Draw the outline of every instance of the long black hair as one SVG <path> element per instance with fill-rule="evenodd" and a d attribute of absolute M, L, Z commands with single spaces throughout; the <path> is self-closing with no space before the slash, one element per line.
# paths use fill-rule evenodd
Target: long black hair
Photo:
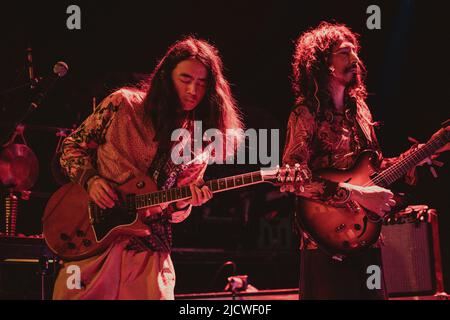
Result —
<path fill-rule="evenodd" d="M 201 120 L 204 130 L 215 127 L 225 134 L 226 129 L 243 129 L 241 117 L 231 92 L 229 84 L 223 75 L 221 59 L 216 48 L 204 40 L 199 39 L 189 36 L 173 44 L 158 64 L 144 88 L 146 92 L 143 102 L 145 116 L 151 119 L 156 131 L 156 139 L 162 148 L 169 148 L 171 135 L 174 129 L 181 127 L 186 119 Z M 172 80 L 172 72 L 179 63 L 188 59 L 195 59 L 201 62 L 206 68 L 208 72 L 207 87 L 205 96 L 196 108 L 191 111 L 183 111 Z"/>
<path fill-rule="evenodd" d="M 348 41 L 354 45 L 358 52 L 360 48 L 357 34 L 353 32 L 346 26 L 342 24 L 335 24 L 327 22 L 321 22 L 319 26 L 304 33 L 300 36 L 296 42 L 292 66 L 293 74 L 292 86 L 296 100 L 296 105 L 306 105 L 312 113 L 319 114 L 332 106 L 332 101 L 329 90 L 329 80 L 331 73 L 329 62 L 333 47 L 344 41 Z M 360 60 L 358 62 L 358 72 L 354 83 L 346 90 L 345 99 L 349 100 L 351 105 L 363 104 L 367 96 L 366 88 L 364 83 L 365 69 L 364 63 Z"/>

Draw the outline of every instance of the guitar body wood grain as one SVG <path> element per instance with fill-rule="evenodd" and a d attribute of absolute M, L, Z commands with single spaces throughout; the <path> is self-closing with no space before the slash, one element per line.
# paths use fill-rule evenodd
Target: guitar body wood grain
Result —
<path fill-rule="evenodd" d="M 357 205 L 356 208 L 351 208 L 347 205 L 343 205 L 339 207 L 327 205 L 322 202 L 304 198 L 300 198 L 298 210 L 297 210 L 302 228 L 306 232 L 316 241 L 321 248 L 332 254 L 349 254 L 356 251 L 362 250 L 374 244 L 378 239 L 381 229 L 381 222 L 373 222 L 366 216 L 367 210 Z M 317 174 L 323 178 L 337 182 L 347 182 L 358 186 L 369 185 L 373 185 L 370 176 L 376 172 L 376 154 L 371 151 L 365 151 L 361 155 L 355 165 L 350 170 L 342 170 L 330 169 L 318 171 Z"/>
<path fill-rule="evenodd" d="M 148 177 L 144 176 L 135 178 L 118 187 L 116 191 L 119 198 L 114 207 L 110 209 L 102 210 L 91 201 L 86 191 L 80 186 L 74 183 L 70 183 L 63 186 L 54 193 L 47 204 L 43 218 L 43 234 L 49 248 L 64 260 L 78 260 L 90 257 L 103 251 L 120 235 L 146 236 L 150 232 L 144 221 L 151 214 L 159 213 L 163 210 L 159 205 L 140 210 L 132 209 L 127 203 L 126 198 L 131 195 L 149 193 L 157 190 L 157 185 Z"/>

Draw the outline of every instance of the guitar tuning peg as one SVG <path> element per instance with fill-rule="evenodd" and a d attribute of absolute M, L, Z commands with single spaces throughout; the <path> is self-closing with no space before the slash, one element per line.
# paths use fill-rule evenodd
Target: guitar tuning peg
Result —
<path fill-rule="evenodd" d="M 420 142 L 416 139 L 412 137 L 409 137 L 407 138 L 410 143 L 415 144 L 420 144 Z"/>
<path fill-rule="evenodd" d="M 276 165 L 275 169 L 276 167 L 276 175 L 278 176 L 280 173 L 280 166 L 278 165 Z"/>
<path fill-rule="evenodd" d="M 291 171 L 291 169 L 289 165 L 287 163 L 285 167 L 286 169 L 284 176 L 284 182 L 291 181 L 291 175 L 290 177 Z"/>
<path fill-rule="evenodd" d="M 276 175 L 276 180 L 279 182 L 281 182 L 281 170 L 279 165 L 276 165 L 276 172 L 275 177 Z"/>
<path fill-rule="evenodd" d="M 433 161 L 429 156 L 426 160 L 426 162 L 429 166 L 430 171 L 433 177 L 436 178 L 438 177 L 438 175 L 434 167 L 433 166 Z"/>
<path fill-rule="evenodd" d="M 294 177 L 293 180 L 292 178 L 293 182 L 298 182 L 300 170 L 300 165 L 297 163 L 296 162 L 294 169 Z"/>
<path fill-rule="evenodd" d="M 441 167 L 445 164 L 443 162 L 436 160 L 432 160 L 432 164 L 435 166 Z"/>

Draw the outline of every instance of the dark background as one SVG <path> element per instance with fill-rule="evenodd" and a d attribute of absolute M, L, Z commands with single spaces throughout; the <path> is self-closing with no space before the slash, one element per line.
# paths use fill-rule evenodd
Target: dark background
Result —
<path fill-rule="evenodd" d="M 409 147 L 408 135 L 424 142 L 439 128 L 439 124 L 448 118 L 448 55 L 445 43 L 448 39 L 445 11 L 433 3 L 425 1 L 197 1 L 130 1 L 119 3 L 108 1 L 76 1 L 4 2 L 0 11 L 0 92 L 22 84 L 28 79 L 25 66 L 27 45 L 32 47 L 35 71 L 40 76 L 48 75 L 56 61 L 63 60 L 69 65 L 69 73 L 55 85 L 40 107 L 25 123 L 30 126 L 24 133 L 28 143 L 39 158 L 40 174 L 30 200 L 20 203 L 19 232 L 29 235 L 41 232 L 40 220 L 47 196 L 58 187 L 49 168 L 58 141 L 54 131 L 34 128 L 30 125 L 71 128 L 78 125 L 91 112 L 93 96 L 98 102 L 118 86 L 136 83 L 141 75 L 150 73 L 171 44 L 185 35 L 194 34 L 215 44 L 222 55 L 226 74 L 249 128 L 280 128 L 280 145 L 284 145 L 285 125 L 294 101 L 290 87 L 291 61 L 295 40 L 300 33 L 324 20 L 345 23 L 361 36 L 361 58 L 366 64 L 368 71 L 369 104 L 375 119 L 384 123 L 377 134 L 386 156 L 395 156 Z M 249 188 L 218 195 L 204 207 L 195 210 L 189 219 L 174 229 L 175 248 L 195 248 L 224 250 L 228 252 L 257 252 L 265 249 L 272 254 L 255 257 L 253 264 L 270 261 L 280 261 L 275 270 L 266 269 L 255 274 L 254 278 L 272 278 L 271 284 L 260 279 L 260 287 L 296 287 L 297 267 L 297 239 L 290 229 L 290 199 L 279 196 L 270 185 Z M 441 243 L 447 292 L 450 287 L 450 253 L 448 229 L 450 225 L 448 192 L 449 180 L 448 167 L 438 169 L 440 177 L 435 181 L 426 168 L 419 168 L 420 184 L 410 191 L 414 204 L 427 204 L 440 212 Z M 2 125 L 2 135 L 6 134 L 7 125 L 12 123 L 25 111 L 30 95 L 26 88 L 0 95 L 0 121 Z M 81 30 L 67 30 L 66 25 L 66 9 L 71 3 L 81 6 Z M 366 9 L 372 3 L 381 7 L 381 30 L 368 30 Z M 214 166 L 207 170 L 206 179 L 247 171 L 250 167 Z M 238 273 L 247 273 L 244 261 L 238 268 Z M 183 281 L 181 268 L 177 268 L 179 279 Z M 448 163 L 449 157 L 447 153 L 440 158 Z"/>

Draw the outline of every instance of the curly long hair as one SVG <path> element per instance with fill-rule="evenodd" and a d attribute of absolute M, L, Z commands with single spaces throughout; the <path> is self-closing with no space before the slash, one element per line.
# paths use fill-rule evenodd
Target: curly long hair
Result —
<path fill-rule="evenodd" d="M 231 92 L 229 84 L 223 74 L 222 61 L 216 48 L 204 40 L 189 36 L 173 44 L 158 64 L 145 85 L 146 94 L 143 101 L 145 115 L 151 119 L 156 131 L 156 139 L 162 148 L 169 148 L 172 131 L 182 126 L 185 119 L 202 120 L 203 129 L 215 128 L 225 133 L 227 129 L 242 129 L 243 125 L 241 116 Z M 191 111 L 181 111 L 181 105 L 172 80 L 172 72 L 178 63 L 188 59 L 195 59 L 201 62 L 206 68 L 208 72 L 207 86 L 205 96 L 196 108 Z"/>
<path fill-rule="evenodd" d="M 358 40 L 358 35 L 353 32 L 346 26 L 342 24 L 334 24 L 326 22 L 321 22 L 319 26 L 304 33 L 296 40 L 295 49 L 292 66 L 293 72 L 292 87 L 294 92 L 296 105 L 306 105 L 312 113 L 319 115 L 326 109 L 333 107 L 333 102 L 331 98 L 328 85 L 331 72 L 329 62 L 333 48 L 343 41 L 348 41 L 354 45 L 357 52 L 361 49 Z M 346 103 L 354 107 L 360 104 L 364 104 L 367 94 L 366 88 L 364 82 L 366 71 L 363 61 L 359 60 L 358 65 L 358 72 L 355 80 L 346 90 L 345 95 Z"/>

